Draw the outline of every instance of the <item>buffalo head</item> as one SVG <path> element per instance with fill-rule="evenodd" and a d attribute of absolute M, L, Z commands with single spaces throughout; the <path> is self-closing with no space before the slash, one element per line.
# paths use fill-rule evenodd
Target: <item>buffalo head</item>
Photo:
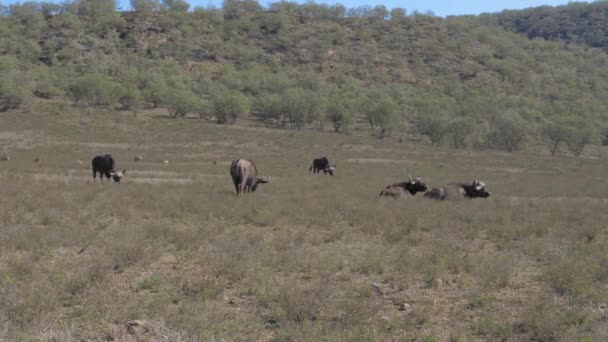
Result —
<path fill-rule="evenodd" d="M 126 173 L 126 170 L 120 171 L 115 170 L 111 170 L 110 173 L 110 175 L 115 182 L 120 182 L 122 178 Z"/>
<path fill-rule="evenodd" d="M 333 165 L 329 165 L 324 169 L 324 173 L 328 173 L 332 176 L 334 176 L 335 168 L 336 170 L 336 166 L 335 164 Z"/>
<path fill-rule="evenodd" d="M 261 177 L 256 177 L 256 181 L 255 184 L 252 185 L 251 190 L 251 191 L 255 191 L 257 188 L 258 184 L 265 184 L 270 182 L 272 177 L 268 176 L 263 178 Z"/>
<path fill-rule="evenodd" d="M 488 197 L 492 194 L 485 189 L 486 184 L 483 182 L 476 179 L 469 185 L 467 184 L 463 184 L 463 188 L 467 197 L 472 198 L 486 198 Z"/>
<path fill-rule="evenodd" d="M 409 176 L 408 182 L 406 182 L 405 188 L 413 195 L 414 195 L 419 192 L 426 192 L 428 189 L 427 185 L 423 182 L 420 176 L 416 176 L 413 180 L 411 176 Z"/>

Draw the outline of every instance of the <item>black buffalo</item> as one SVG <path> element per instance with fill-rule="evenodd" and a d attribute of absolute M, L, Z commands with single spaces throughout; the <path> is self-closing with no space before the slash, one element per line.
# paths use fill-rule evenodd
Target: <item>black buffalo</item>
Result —
<path fill-rule="evenodd" d="M 241 159 L 232 161 L 230 171 L 237 195 L 244 192 L 256 191 L 258 184 L 268 183 L 272 179 L 269 177 L 263 178 L 257 177 L 257 169 L 254 163 L 251 160 Z"/>
<path fill-rule="evenodd" d="M 380 192 L 379 196 L 386 196 L 398 198 L 401 197 L 408 197 L 415 196 L 419 192 L 426 192 L 428 189 L 427 185 L 423 182 L 420 176 L 419 176 L 414 179 L 410 178 L 405 182 L 392 184 L 386 187 Z"/>
<path fill-rule="evenodd" d="M 320 158 L 314 159 L 311 166 L 310 165 L 309 171 L 313 171 L 313 173 L 317 173 L 321 171 L 325 174 L 329 173 L 332 177 L 333 176 L 335 171 L 336 166 L 335 164 L 331 165 L 327 157 L 322 157 Z"/>
<path fill-rule="evenodd" d="M 111 155 L 107 154 L 105 155 L 101 155 L 95 156 L 92 160 L 92 167 L 94 179 L 96 179 L 97 173 L 99 172 L 102 182 L 104 174 L 108 180 L 111 178 L 116 182 L 120 182 L 122 177 L 126 174 L 126 170 L 120 171 L 115 170 L 115 164 L 114 160 Z"/>

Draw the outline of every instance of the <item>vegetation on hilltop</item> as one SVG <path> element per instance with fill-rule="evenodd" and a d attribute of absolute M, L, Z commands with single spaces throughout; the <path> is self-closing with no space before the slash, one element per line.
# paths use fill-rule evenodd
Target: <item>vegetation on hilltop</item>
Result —
<path fill-rule="evenodd" d="M 165 107 L 173 118 L 193 114 L 228 125 L 249 113 L 270 125 L 293 128 L 323 127 L 326 122 L 337 132 L 346 132 L 362 118 L 379 138 L 393 134 L 416 133 L 427 135 L 434 146 L 448 142 L 456 148 L 492 147 L 515 152 L 529 141 L 545 141 L 550 127 L 569 123 L 557 145 L 580 146 L 600 139 L 596 128 L 608 125 L 608 55 L 599 48 L 603 43 L 563 34 L 540 34 L 547 38 L 567 38 L 569 43 L 533 39 L 503 29 L 512 21 L 519 32 L 528 32 L 517 18 L 528 12 L 505 12 L 499 15 L 469 16 L 442 18 L 397 8 L 390 11 L 383 6 L 350 8 L 309 3 L 277 2 L 265 8 L 253 0 L 226 0 L 222 8 L 190 8 L 185 1 L 132 0 L 134 11 L 117 12 L 115 0 L 78 0 L 61 4 L 28 2 L 3 8 L 0 25 L 0 110 L 8 111 L 31 103 L 31 97 L 68 99 L 78 106 L 114 107 L 135 113 L 144 106 Z M 598 7 L 606 6 L 606 1 L 590 4 L 575 4 L 548 12 L 558 22 L 571 13 L 573 20 Z M 526 16 L 526 23 L 547 21 L 544 16 Z M 548 32 L 551 26 L 545 25 L 542 32 Z M 603 19 L 595 15 L 595 24 Z"/>

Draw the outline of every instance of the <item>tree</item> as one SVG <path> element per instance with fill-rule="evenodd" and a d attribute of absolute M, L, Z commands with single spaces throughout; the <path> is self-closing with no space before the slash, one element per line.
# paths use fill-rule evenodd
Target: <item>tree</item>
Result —
<path fill-rule="evenodd" d="M 346 98 L 332 100 L 327 106 L 326 111 L 326 117 L 332 124 L 335 132 L 346 132 L 351 124 L 353 119 L 352 108 L 350 104 Z"/>
<path fill-rule="evenodd" d="M 253 100 L 252 107 L 252 115 L 261 119 L 266 120 L 273 120 L 277 125 L 282 122 L 282 118 L 284 113 L 283 108 L 282 97 L 277 94 L 270 94 L 266 93 L 257 97 Z"/>
<path fill-rule="evenodd" d="M 376 135 L 380 140 L 387 136 L 391 134 L 398 124 L 397 119 L 398 104 L 391 98 L 387 96 L 382 96 L 371 108 L 372 115 L 374 123 L 378 128 Z"/>
<path fill-rule="evenodd" d="M 292 128 L 300 129 L 304 127 L 305 124 L 310 124 L 319 119 L 322 107 L 322 98 L 315 93 L 309 90 L 305 90 L 301 88 L 291 88 L 284 93 L 281 99 L 282 101 L 281 108 Z"/>
<path fill-rule="evenodd" d="M 440 145 L 443 141 L 449 130 L 448 121 L 444 116 L 430 115 L 425 115 L 418 118 L 416 126 L 418 133 L 425 135 L 428 137 L 432 145 L 436 146 Z"/>
<path fill-rule="evenodd" d="M 55 96 L 59 96 L 63 95 L 63 91 L 56 85 L 60 84 L 60 78 L 52 72 L 43 64 L 36 69 L 34 75 L 33 94 L 38 97 L 43 98 L 51 98 Z"/>
<path fill-rule="evenodd" d="M 568 148 L 576 157 L 580 157 L 583 153 L 585 147 L 593 142 L 594 132 L 593 128 L 583 119 L 577 118 L 570 121 L 566 142 Z"/>
<path fill-rule="evenodd" d="M 154 11 L 158 11 L 161 7 L 159 0 L 131 0 L 131 7 L 138 13 L 144 13 L 146 14 Z"/>
<path fill-rule="evenodd" d="M 176 88 L 169 88 L 166 90 L 167 92 L 163 97 L 163 104 L 167 106 L 170 116 L 174 118 L 183 117 L 190 112 L 198 110 L 201 106 L 201 102 L 197 96 L 190 89 L 186 87 L 178 87 Z"/>
<path fill-rule="evenodd" d="M 450 142 L 453 148 L 457 149 L 461 149 L 465 148 L 469 145 L 470 141 L 470 137 L 475 131 L 474 121 L 472 123 L 471 119 L 463 118 L 459 118 L 451 121 L 448 125 L 447 130 L 451 137 Z"/>
<path fill-rule="evenodd" d="M 211 101 L 211 113 L 216 119 L 217 123 L 222 124 L 234 124 L 239 116 L 243 115 L 249 111 L 249 105 L 247 97 L 238 91 L 228 91 L 221 92 L 214 95 Z"/>
<path fill-rule="evenodd" d="M 563 125 L 563 123 L 555 122 L 551 122 L 544 125 L 541 129 L 541 137 L 546 143 L 552 156 L 555 156 L 559 149 L 561 144 L 567 141 L 570 134 L 568 128 Z"/>
<path fill-rule="evenodd" d="M 603 146 L 608 146 L 608 128 L 604 129 L 603 129 L 601 133 L 601 142 Z"/>
<path fill-rule="evenodd" d="M 136 115 L 138 109 L 143 101 L 143 97 L 140 92 L 138 88 L 133 85 L 125 85 L 127 86 L 122 86 L 118 88 L 118 101 L 122 106 L 122 110 L 131 110 L 133 113 L 133 115 Z"/>
<path fill-rule="evenodd" d="M 16 109 L 29 102 L 28 100 L 29 96 L 29 91 L 24 87 L 20 85 L 12 79 L 8 78 L 6 79 L 0 80 L 0 112 L 5 112 L 11 110 Z"/>
<path fill-rule="evenodd" d="M 72 83 L 69 88 L 69 93 L 75 103 L 90 106 L 104 106 L 111 105 L 115 103 L 117 91 L 116 92 L 117 85 L 107 76 L 93 73 L 81 76 Z"/>
<path fill-rule="evenodd" d="M 178 12 L 187 12 L 190 7 L 190 6 L 186 1 L 180 0 L 163 0 L 163 4 L 166 6 L 169 11 Z"/>
<path fill-rule="evenodd" d="M 168 92 L 168 87 L 164 79 L 161 75 L 157 74 L 153 74 L 145 76 L 147 77 L 142 80 L 143 85 L 142 94 L 146 101 L 153 104 L 154 108 L 157 108 L 159 104 L 163 103 L 163 98 Z"/>
<path fill-rule="evenodd" d="M 495 116 L 490 122 L 492 130 L 487 137 L 487 142 L 489 146 L 504 150 L 508 152 L 513 152 L 519 150 L 523 145 L 527 136 L 527 132 L 526 123 L 516 113 L 508 113 Z"/>

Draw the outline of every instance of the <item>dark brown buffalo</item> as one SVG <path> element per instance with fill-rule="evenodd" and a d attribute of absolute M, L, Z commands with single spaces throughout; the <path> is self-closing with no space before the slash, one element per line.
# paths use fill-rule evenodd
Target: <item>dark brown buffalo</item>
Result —
<path fill-rule="evenodd" d="M 254 191 L 257 189 L 258 184 L 262 184 L 270 182 L 271 178 L 270 177 L 264 178 L 257 177 L 257 169 L 254 163 L 250 160 L 243 159 L 233 160 L 231 164 L 230 172 L 236 191 L 237 196 L 239 193 Z"/>
<path fill-rule="evenodd" d="M 321 171 L 325 174 L 329 173 L 332 177 L 334 174 L 336 166 L 335 164 L 331 165 L 327 157 L 322 157 L 320 158 L 314 159 L 311 166 L 310 165 L 309 171 L 313 171 L 313 173 L 317 173 Z"/>
<path fill-rule="evenodd" d="M 461 183 L 453 183 L 443 187 L 432 188 L 432 189 L 426 192 L 424 196 L 428 198 L 440 200 L 467 198 L 487 198 L 492 194 L 485 189 L 485 183 L 475 179 L 471 184 Z"/>
<path fill-rule="evenodd" d="M 114 160 L 111 155 L 107 154 L 105 155 L 101 155 L 95 156 L 92 160 L 92 168 L 94 179 L 96 178 L 96 174 L 98 173 L 100 174 L 100 178 L 103 182 L 103 176 L 105 175 L 107 179 L 111 178 L 116 182 L 120 182 L 122 178 L 126 173 L 126 170 L 120 171 L 115 170 L 115 164 Z"/>
<path fill-rule="evenodd" d="M 379 194 L 381 196 L 386 196 L 398 198 L 403 197 L 410 197 L 414 196 L 419 192 L 425 192 L 428 188 L 426 184 L 422 181 L 420 175 L 413 180 L 410 175 L 408 181 L 400 183 L 396 183 L 385 187 Z"/>

